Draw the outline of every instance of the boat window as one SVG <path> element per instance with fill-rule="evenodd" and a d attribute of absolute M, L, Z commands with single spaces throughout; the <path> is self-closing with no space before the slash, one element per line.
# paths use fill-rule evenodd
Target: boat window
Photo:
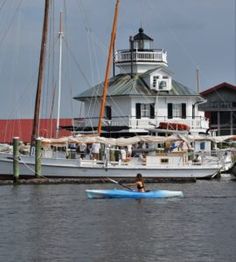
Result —
<path fill-rule="evenodd" d="M 161 160 L 161 164 L 165 164 L 169 162 L 169 159 L 167 158 L 162 158 Z"/>
<path fill-rule="evenodd" d="M 200 150 L 205 150 L 205 142 L 201 142 L 200 145 Z"/>

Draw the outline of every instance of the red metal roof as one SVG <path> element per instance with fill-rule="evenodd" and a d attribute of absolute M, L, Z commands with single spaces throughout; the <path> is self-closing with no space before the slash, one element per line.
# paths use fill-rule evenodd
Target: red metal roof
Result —
<path fill-rule="evenodd" d="M 0 143 L 11 143 L 13 138 L 14 137 L 18 137 L 24 142 L 30 143 L 31 139 L 32 131 L 33 119 L 12 119 L 10 120 L 0 120 Z M 41 119 L 40 122 L 40 136 L 47 137 L 55 137 L 56 127 L 56 119 Z M 72 125 L 72 119 L 60 119 L 60 126 L 67 126 Z M 59 133 L 59 137 L 65 136 L 69 136 L 72 132 L 62 129 L 61 129 Z"/>
<path fill-rule="evenodd" d="M 229 88 L 235 91 L 236 91 L 236 86 L 228 83 L 226 82 L 224 82 L 220 84 L 206 90 L 200 93 L 203 97 L 204 97 L 211 93 L 223 88 Z"/>

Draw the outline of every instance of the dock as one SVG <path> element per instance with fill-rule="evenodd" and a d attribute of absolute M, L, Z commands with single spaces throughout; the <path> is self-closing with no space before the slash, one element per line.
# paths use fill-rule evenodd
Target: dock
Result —
<path fill-rule="evenodd" d="M 3 185 L 36 185 L 57 184 L 98 184 L 111 183 L 108 178 L 104 177 L 98 178 L 59 178 L 41 177 L 38 178 L 34 177 L 24 177 L 20 178 L 16 181 L 15 182 L 12 175 L 12 179 L 9 178 L 9 176 L 0 176 L 0 186 Z M 144 178 L 145 183 L 191 183 L 196 182 L 196 178 Z M 113 178 L 121 183 L 133 183 L 135 179 L 136 178 L 117 178 Z"/>

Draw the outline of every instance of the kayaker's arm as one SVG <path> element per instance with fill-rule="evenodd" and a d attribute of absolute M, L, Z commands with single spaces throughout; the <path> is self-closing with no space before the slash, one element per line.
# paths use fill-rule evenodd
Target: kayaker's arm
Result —
<path fill-rule="evenodd" d="M 117 181 L 108 177 L 106 177 L 108 180 L 116 184 L 118 184 L 123 187 L 131 191 L 135 191 L 127 185 L 122 184 L 120 181 Z"/>

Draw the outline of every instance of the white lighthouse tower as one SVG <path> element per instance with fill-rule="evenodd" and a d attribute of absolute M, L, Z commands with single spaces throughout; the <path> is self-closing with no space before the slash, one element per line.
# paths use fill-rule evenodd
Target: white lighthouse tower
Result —
<path fill-rule="evenodd" d="M 120 70 L 120 74 L 132 74 L 143 73 L 158 66 L 168 66 L 167 61 L 167 52 L 163 49 L 153 49 L 153 39 L 144 33 L 143 28 L 139 28 L 139 32 L 133 37 L 131 36 L 129 40 L 130 42 L 130 49 L 117 50 L 116 55 L 115 61 L 116 65 Z"/>

